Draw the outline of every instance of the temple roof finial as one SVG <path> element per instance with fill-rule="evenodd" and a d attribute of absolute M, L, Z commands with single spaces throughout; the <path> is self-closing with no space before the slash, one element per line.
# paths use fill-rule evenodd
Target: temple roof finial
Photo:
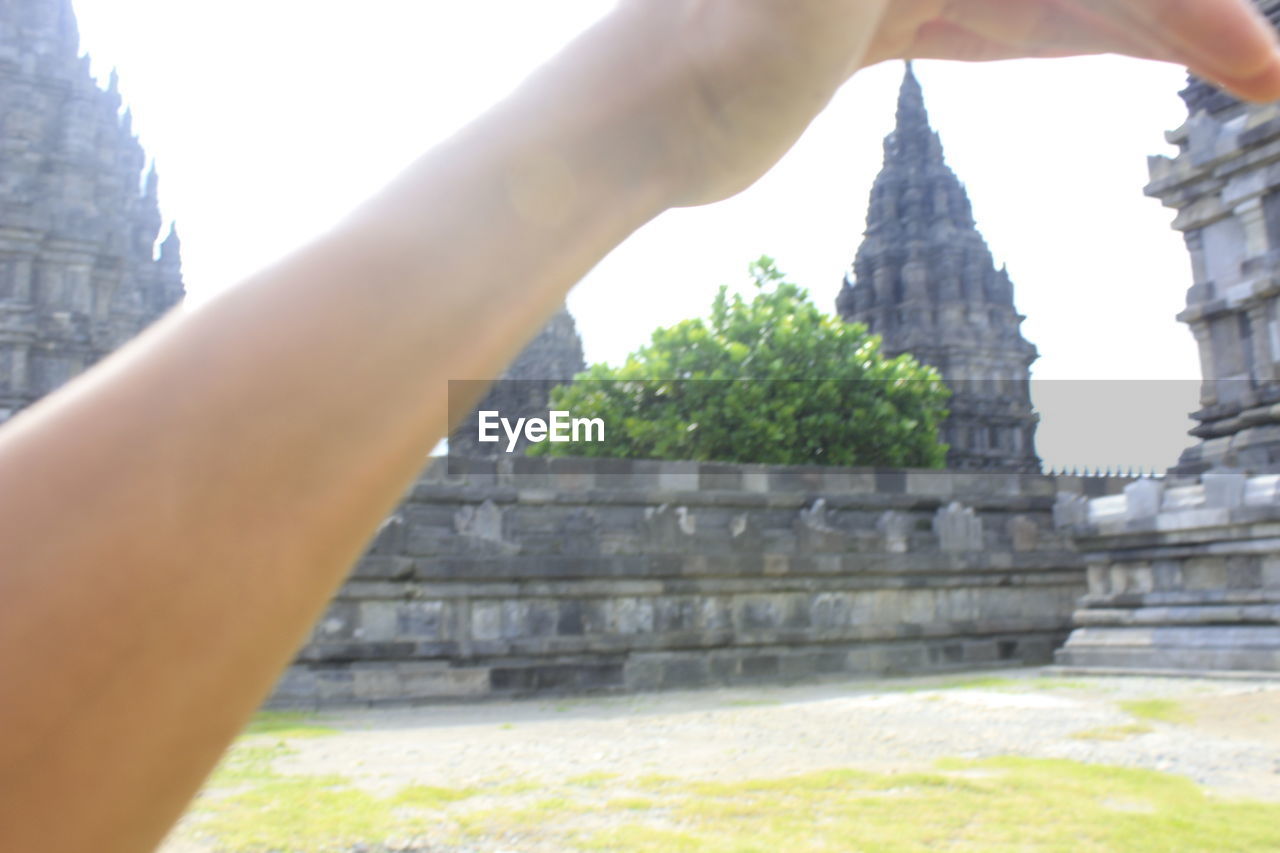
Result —
<path fill-rule="evenodd" d="M 167 235 L 160 246 L 160 260 L 172 263 L 177 263 L 180 257 L 181 241 L 178 232 L 176 221 L 172 221 Z"/>
<path fill-rule="evenodd" d="M 897 125 L 899 132 L 908 131 L 927 132 L 931 130 L 925 105 L 921 86 L 915 74 L 914 67 L 911 61 L 907 61 L 899 95 L 897 111 Z"/>

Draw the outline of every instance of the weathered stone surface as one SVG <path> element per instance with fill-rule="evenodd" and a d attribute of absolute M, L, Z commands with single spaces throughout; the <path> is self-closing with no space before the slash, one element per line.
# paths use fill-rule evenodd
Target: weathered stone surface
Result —
<path fill-rule="evenodd" d="M 1034 551 L 1038 546 L 1040 535 L 1040 526 L 1030 517 L 1023 515 L 1018 515 L 1011 520 L 1009 526 L 1009 533 L 1015 551 Z"/>
<path fill-rule="evenodd" d="M 1162 481 L 1151 479 L 1142 479 L 1127 486 L 1124 491 L 1125 505 L 1125 514 L 1128 519 L 1138 519 L 1151 518 L 1157 515 L 1161 510 L 1163 502 L 1165 485 Z"/>
<path fill-rule="evenodd" d="M 974 551 L 983 549 L 983 528 L 981 519 L 976 516 L 972 508 L 966 507 L 958 502 L 953 502 L 938 510 L 933 520 L 933 528 L 939 539 L 940 546 L 943 551 Z"/>
<path fill-rule="evenodd" d="M 1269 476 L 1259 483 L 1242 482 L 1238 474 L 1226 473 L 1219 481 L 1162 491 L 1145 482 L 1129 485 L 1125 499 L 1140 505 L 1122 518 L 1111 512 L 1092 513 L 1094 525 L 1074 528 L 1075 540 L 1087 560 L 1088 594 L 1073 617 L 1076 629 L 1057 656 L 1058 663 L 1073 667 L 1138 668 L 1152 670 L 1239 670 L 1280 671 L 1280 507 L 1274 503 Z"/>
<path fill-rule="evenodd" d="M 942 440 L 950 445 L 949 468 L 1040 472 L 1033 441 L 1038 417 L 1032 410 L 1029 393 L 1029 366 L 1037 357 L 1036 349 L 1021 336 L 1021 317 L 1013 305 L 1013 286 L 1006 270 L 996 270 L 989 248 L 976 228 L 967 192 L 944 160 L 939 136 L 930 127 L 919 85 L 909 65 L 899 99 L 896 130 L 886 139 L 884 167 L 873 188 L 864 239 L 837 301 L 838 312 L 848 321 L 862 323 L 882 337 L 884 351 L 892 356 L 907 352 L 938 369 L 953 393 L 948 405 L 951 414 L 942 431 Z"/>
<path fill-rule="evenodd" d="M 1076 628 L 1057 660 L 1072 667 L 1280 670 L 1280 579 L 1274 569 L 1280 549 L 1280 477 L 1245 475 L 1280 470 L 1280 181 L 1280 105 L 1246 105 L 1194 78 L 1183 96 L 1190 115 L 1185 125 L 1167 136 L 1180 149 L 1176 158 L 1151 157 L 1148 193 L 1179 211 L 1173 227 L 1183 232 L 1192 260 L 1194 283 L 1180 318 L 1190 326 L 1200 348 L 1203 378 L 1198 425 L 1191 433 L 1202 440 L 1184 453 L 1167 482 L 1142 481 L 1126 486 L 1124 499 L 1102 498 L 1090 503 L 1087 524 L 1072 527 L 1078 547 L 1087 552 L 1089 592 L 1075 616 Z M 1274 22 L 1280 22 L 1280 0 L 1258 3 Z"/>
<path fill-rule="evenodd" d="M 1202 441 L 1185 451 L 1172 473 L 1179 477 L 1194 476 L 1223 465 L 1258 473 L 1280 470 L 1280 296 L 1280 167 L 1280 104 L 1244 104 L 1194 77 L 1183 94 L 1190 115 L 1184 125 L 1167 136 L 1180 149 L 1177 157 L 1151 157 L 1149 168 L 1151 181 L 1145 192 L 1178 211 L 1173 227 L 1183 233 L 1191 257 L 1194 283 L 1187 295 L 1187 307 L 1178 317 L 1190 327 L 1199 347 L 1202 371 L 1201 409 L 1192 416 L 1200 423 L 1191 433 Z M 1266 0 L 1258 4 L 1273 22 L 1280 21 L 1280 1 Z"/>
<path fill-rule="evenodd" d="M 70 0 L 13 0 L 0 5 L 0 196 L 0 423 L 72 378 L 137 333 L 183 297 L 178 236 L 173 228 L 155 253 L 162 222 L 157 200 L 158 178 L 132 131 L 130 112 L 121 113 L 122 100 L 114 73 L 105 91 L 90 76 L 87 57 L 80 57 L 78 32 Z"/>
<path fill-rule="evenodd" d="M 1066 633 L 1072 611 L 1085 588 L 1084 563 L 1052 525 L 1053 495 L 1061 488 L 1119 491 L 1124 481 L 1101 485 L 1016 477 L 993 491 L 986 477 L 956 472 L 877 472 L 836 468 L 817 477 L 782 467 L 685 463 L 673 472 L 687 489 L 672 503 L 668 468 L 634 463 L 629 474 L 612 472 L 586 491 L 555 492 L 499 486 L 485 466 L 461 466 L 448 481 L 429 470 L 357 567 L 279 688 L 275 701 L 283 705 L 387 702 L 555 692 L 613 691 L 812 678 L 820 675 L 922 671 L 1010 662 L 1041 663 Z M 543 477 L 557 460 L 527 459 L 520 476 Z M 847 488 L 871 477 L 899 487 L 889 494 Z M 1232 569 L 1240 582 L 1263 573 L 1261 560 Z M 786 491 L 754 491 L 755 477 Z"/>

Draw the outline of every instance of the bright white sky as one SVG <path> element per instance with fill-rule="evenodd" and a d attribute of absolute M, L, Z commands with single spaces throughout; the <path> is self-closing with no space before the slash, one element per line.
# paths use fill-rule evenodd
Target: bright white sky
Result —
<path fill-rule="evenodd" d="M 321 231 L 419 155 L 508 92 L 534 67 L 607 10 L 608 0 L 364 0 L 358 3 L 333 0 L 75 0 L 83 43 L 101 80 L 115 65 L 141 141 L 158 163 L 163 213 L 180 224 L 186 285 L 196 303 Z M 1039 382 L 1034 396 L 1043 418 L 1038 447 L 1048 465 L 1167 467 L 1188 443 L 1186 413 L 1195 407 L 1199 368 L 1191 334 L 1174 320 L 1191 280 L 1182 238 L 1168 228 L 1173 213 L 1144 195 L 1147 155 L 1170 152 L 1162 134 L 1183 122 L 1183 69 L 1112 57 L 990 64 L 920 63 L 918 73 L 950 163 L 969 188 L 979 226 L 998 260 L 1010 268 L 1026 335 L 1041 351 L 1033 375 Z M 881 164 L 883 136 L 891 129 L 901 68 L 894 63 L 858 74 L 785 160 L 753 189 L 721 205 L 669 213 L 638 233 L 602 263 L 569 297 L 590 361 L 619 361 L 657 328 L 706 311 L 719 284 L 742 285 L 749 260 L 768 253 L 828 311 L 860 241 L 870 187 Z"/>

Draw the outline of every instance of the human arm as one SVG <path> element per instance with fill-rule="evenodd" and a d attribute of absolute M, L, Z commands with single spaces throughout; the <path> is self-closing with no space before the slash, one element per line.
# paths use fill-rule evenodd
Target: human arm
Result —
<path fill-rule="evenodd" d="M 284 666 L 369 536 L 447 427 L 444 386 L 449 378 L 494 376 L 582 274 L 627 234 L 667 207 L 713 200 L 748 184 L 781 155 L 848 75 L 870 59 L 914 52 L 935 40 L 901 41 L 938 23 L 929 4 L 787 0 L 686 3 L 628 2 L 490 114 L 424 159 L 327 235 L 195 312 L 168 320 L 117 356 L 11 424 L 0 435 L 0 831 L 0 850 L 137 851 L 153 845 Z M 1045 45 L 1013 39 L 1006 49 L 1034 53 Z"/>

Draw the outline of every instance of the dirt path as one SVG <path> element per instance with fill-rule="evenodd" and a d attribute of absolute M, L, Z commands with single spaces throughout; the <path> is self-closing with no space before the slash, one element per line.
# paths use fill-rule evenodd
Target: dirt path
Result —
<path fill-rule="evenodd" d="M 340 774 L 373 791 L 386 792 L 411 783 L 457 788 L 506 778 L 552 782 L 593 773 L 612 773 L 625 778 L 658 774 L 713 781 L 787 775 L 832 768 L 893 769 L 927 767 L 940 757 L 975 758 L 1003 755 L 1061 758 L 1177 773 L 1227 795 L 1280 801 L 1280 682 L 1265 683 L 1149 678 L 1046 679 L 1036 671 L 1007 671 L 988 675 L 850 683 L 791 688 L 727 689 L 612 698 L 357 711 L 323 717 L 343 732 L 336 736 L 294 742 L 297 753 L 279 764 L 287 773 Z M 1125 702 L 1139 702 L 1136 712 L 1126 709 Z"/>
<path fill-rule="evenodd" d="M 663 786 L 703 783 L 770 785 L 819 770 L 849 770 L 896 775 L 935 769 L 939 760 L 1022 756 L 1154 770 L 1189 778 L 1230 810 L 1222 798 L 1280 802 L 1280 680 L 1265 682 L 1128 677 L 1058 678 L 1032 669 L 960 676 L 855 682 L 786 688 L 726 689 L 605 698 L 546 700 L 327 713 L 301 724 L 289 717 L 282 733 L 247 737 L 233 753 L 247 755 L 249 774 L 204 794 L 163 853 L 280 850 L 442 853 L 558 853 L 578 848 L 565 839 L 621 831 L 637 821 L 630 809 L 646 809 L 644 822 L 653 831 L 683 831 L 688 825 L 665 817 L 695 801 L 662 795 Z M 315 829 L 320 840 L 292 846 L 294 830 L 359 803 L 397 803 L 412 790 L 425 817 L 404 841 L 328 844 L 328 829 Z M 229 837 L 208 828 L 220 798 L 245 794 Z M 1104 805 L 1124 812 L 1157 807 L 1142 792 Z M 307 738 L 289 726 L 314 724 L 337 731 Z M 1056 774 L 1035 783 L 1053 788 Z"/>

